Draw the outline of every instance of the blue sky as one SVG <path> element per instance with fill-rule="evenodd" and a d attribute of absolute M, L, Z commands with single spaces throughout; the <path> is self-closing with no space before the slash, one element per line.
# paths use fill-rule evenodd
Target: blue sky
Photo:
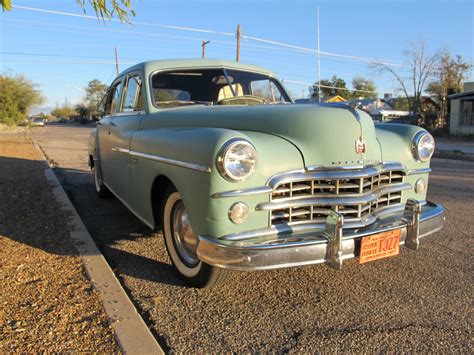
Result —
<path fill-rule="evenodd" d="M 376 58 L 399 63 L 403 61 L 402 51 L 413 41 L 424 39 L 433 50 L 443 47 L 473 63 L 474 57 L 474 0 L 390 1 L 324 1 L 288 0 L 284 1 L 216 0 L 192 1 L 172 0 L 132 0 L 137 15 L 132 21 L 212 30 L 217 32 L 234 33 L 237 25 L 241 24 L 244 35 L 315 49 L 317 41 L 316 5 L 320 7 L 320 50 L 348 56 Z M 13 12 L 0 13 L 0 57 L 1 71 L 25 75 L 38 84 L 47 98 L 45 106 L 62 105 L 67 98 L 69 103 L 79 102 L 88 81 L 97 78 L 109 84 L 115 76 L 114 45 L 118 48 L 119 59 L 121 70 L 137 62 L 152 59 L 201 57 L 201 40 L 211 40 L 206 52 L 208 57 L 233 60 L 235 56 L 235 37 L 210 33 L 187 31 L 142 24 L 128 25 L 112 22 L 105 25 L 97 20 L 14 8 Z M 317 79 L 317 61 L 316 54 L 244 39 L 242 43 L 241 61 L 260 65 L 270 69 L 283 79 L 296 98 L 308 93 L 307 85 L 289 82 L 311 83 Z M 337 74 L 349 83 L 356 74 L 366 76 L 375 81 L 380 94 L 395 91 L 396 85 L 391 77 L 376 75 L 364 61 L 322 55 L 321 60 L 321 75 L 323 79 Z M 77 14 L 83 13 L 74 0 L 56 0 L 42 1 L 13 0 L 13 5 Z"/>

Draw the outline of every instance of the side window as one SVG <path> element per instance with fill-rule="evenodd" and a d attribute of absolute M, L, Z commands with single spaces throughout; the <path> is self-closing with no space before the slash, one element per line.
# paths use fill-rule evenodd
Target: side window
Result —
<path fill-rule="evenodd" d="M 129 75 L 127 82 L 127 86 L 125 89 L 124 100 L 122 112 L 127 112 L 142 111 L 142 82 L 140 76 L 136 75 Z"/>
<path fill-rule="evenodd" d="M 283 102 L 285 101 L 280 91 L 276 85 L 271 81 L 267 79 L 263 80 L 253 81 L 252 80 L 251 85 L 252 94 L 259 97 L 265 99 L 269 103 Z"/>
<path fill-rule="evenodd" d="M 110 90 L 106 105 L 105 114 L 108 115 L 113 114 L 119 112 L 120 98 L 122 90 L 122 86 L 121 82 L 119 82 L 112 86 Z"/>

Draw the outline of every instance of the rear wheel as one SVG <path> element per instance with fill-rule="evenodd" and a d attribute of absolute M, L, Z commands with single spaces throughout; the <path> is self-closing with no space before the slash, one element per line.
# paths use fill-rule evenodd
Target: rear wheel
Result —
<path fill-rule="evenodd" d="M 197 236 L 193 233 L 188 214 L 183 201 L 179 193 L 173 188 L 169 188 L 165 195 L 162 213 L 162 221 L 165 244 L 170 258 L 179 275 L 188 283 L 193 286 L 199 288 L 215 286 L 224 283 L 231 271 L 211 266 L 199 260 L 196 253 L 198 241 Z"/>
<path fill-rule="evenodd" d="M 95 189 L 98 196 L 102 198 L 106 198 L 111 196 L 112 195 L 109 189 L 104 184 L 101 170 L 100 163 L 96 161 L 92 168 L 93 174 L 94 172 L 94 177 Z"/>

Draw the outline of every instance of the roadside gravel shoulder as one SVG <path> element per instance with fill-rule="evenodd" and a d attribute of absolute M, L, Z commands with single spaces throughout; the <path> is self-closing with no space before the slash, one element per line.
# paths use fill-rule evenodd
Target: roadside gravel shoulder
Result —
<path fill-rule="evenodd" d="M 0 138 L 0 318 L 0 352 L 65 351 L 79 351 L 118 352 L 119 350 L 114 338 L 113 330 L 103 309 L 99 296 L 92 286 L 85 273 L 82 262 L 69 235 L 68 222 L 69 215 L 61 210 L 52 193 L 44 173 L 44 165 L 36 150 L 29 139 L 20 133 L 1 133 Z"/>

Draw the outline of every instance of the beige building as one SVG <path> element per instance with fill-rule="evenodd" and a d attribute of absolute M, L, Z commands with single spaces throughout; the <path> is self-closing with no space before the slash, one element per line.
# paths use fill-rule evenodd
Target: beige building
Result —
<path fill-rule="evenodd" d="M 474 82 L 469 82 L 464 84 L 464 90 L 462 93 L 454 94 L 447 97 L 451 100 L 450 125 L 450 133 L 456 135 L 474 134 Z"/>

